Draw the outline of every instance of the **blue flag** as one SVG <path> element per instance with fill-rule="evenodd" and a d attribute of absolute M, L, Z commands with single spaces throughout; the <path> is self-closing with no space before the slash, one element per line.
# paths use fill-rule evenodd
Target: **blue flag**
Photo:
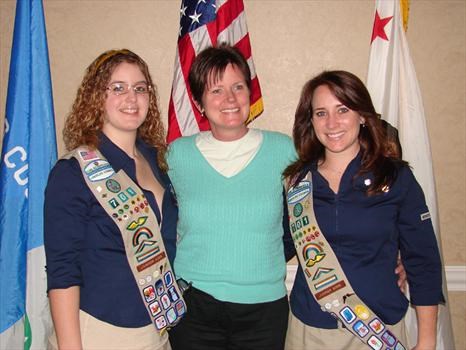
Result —
<path fill-rule="evenodd" d="M 56 159 L 56 145 L 52 93 L 45 25 L 42 0 L 17 0 L 6 107 L 5 124 L 0 171 L 0 349 L 44 349 L 47 330 L 50 325 L 46 289 L 45 262 L 43 244 L 43 210 L 44 192 L 48 174 Z"/>

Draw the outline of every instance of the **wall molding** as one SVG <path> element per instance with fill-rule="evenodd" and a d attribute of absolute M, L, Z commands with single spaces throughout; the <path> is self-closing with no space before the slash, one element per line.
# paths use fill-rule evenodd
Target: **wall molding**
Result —
<path fill-rule="evenodd" d="M 447 286 L 449 292 L 466 292 L 466 265 L 456 265 L 458 266 L 447 265 L 445 267 Z M 291 290 L 298 265 L 294 264 L 287 265 L 286 287 L 289 293 Z"/>

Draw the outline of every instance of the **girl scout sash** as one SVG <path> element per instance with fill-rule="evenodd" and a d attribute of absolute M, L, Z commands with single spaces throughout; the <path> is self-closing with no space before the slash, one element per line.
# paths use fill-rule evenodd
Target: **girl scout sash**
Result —
<path fill-rule="evenodd" d="M 314 213 L 312 189 L 312 175 L 309 171 L 305 178 L 295 186 L 287 189 L 287 201 L 290 220 L 290 228 L 299 261 L 304 273 L 310 292 L 322 309 L 341 321 L 345 328 L 369 347 L 374 350 L 387 349 L 404 350 L 408 349 L 400 341 L 398 337 L 390 326 L 385 324 L 354 292 L 336 256 L 319 227 Z"/>
<path fill-rule="evenodd" d="M 120 230 L 123 240 L 128 261 L 147 311 L 156 329 L 162 334 L 177 323 L 186 312 L 186 305 L 174 277 L 165 249 L 156 217 L 142 191 L 123 170 L 116 172 L 102 154 L 97 150 L 91 150 L 86 147 L 80 147 L 63 157 L 68 159 L 73 157 L 78 160 L 86 183 L 98 201 Z"/>

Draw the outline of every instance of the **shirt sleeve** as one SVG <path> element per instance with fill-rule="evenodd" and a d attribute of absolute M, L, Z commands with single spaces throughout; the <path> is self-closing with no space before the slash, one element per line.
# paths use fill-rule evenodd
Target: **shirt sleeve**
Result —
<path fill-rule="evenodd" d="M 285 190 L 283 192 L 284 203 L 283 228 L 284 233 L 283 238 L 284 251 L 285 259 L 287 262 L 293 258 L 295 256 L 296 252 L 294 245 L 294 244 L 290 230 L 289 221 L 289 217 L 288 206 L 287 204 Z"/>
<path fill-rule="evenodd" d="M 399 177 L 402 187 L 405 191 L 400 205 L 398 221 L 398 227 L 400 234 L 400 250 L 403 264 L 407 272 L 410 291 L 411 303 L 415 305 L 436 305 L 445 301 L 442 292 L 442 268 L 439 250 L 430 215 L 428 208 L 426 204 L 423 192 L 410 169 L 406 167 L 400 170 Z"/>
<path fill-rule="evenodd" d="M 47 290 L 67 288 L 71 286 L 82 285 L 80 258 L 87 226 L 89 209 L 92 194 L 85 183 L 77 159 L 60 160 L 55 166 L 50 173 L 45 193 L 44 214 L 44 243 L 46 256 L 47 284 Z"/>

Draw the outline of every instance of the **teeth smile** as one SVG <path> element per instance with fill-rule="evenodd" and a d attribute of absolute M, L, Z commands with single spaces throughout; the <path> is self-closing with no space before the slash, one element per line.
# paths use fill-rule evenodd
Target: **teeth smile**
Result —
<path fill-rule="evenodd" d="M 128 108 L 126 109 L 122 109 L 121 112 L 126 113 L 136 113 L 138 110 L 135 108 Z"/>
<path fill-rule="evenodd" d="M 327 134 L 327 137 L 334 139 L 341 137 L 344 133 L 345 132 L 341 132 L 337 133 Z"/>
<path fill-rule="evenodd" d="M 239 108 L 231 108 L 229 109 L 223 109 L 222 112 L 227 113 L 234 113 L 239 111 Z"/>

